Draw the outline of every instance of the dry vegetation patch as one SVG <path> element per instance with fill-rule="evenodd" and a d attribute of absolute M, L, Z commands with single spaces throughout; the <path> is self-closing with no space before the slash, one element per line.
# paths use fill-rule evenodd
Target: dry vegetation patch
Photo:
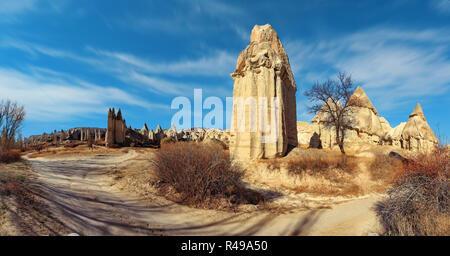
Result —
<path fill-rule="evenodd" d="M 29 158 L 48 157 L 70 155 L 92 154 L 107 153 L 126 153 L 130 148 L 108 148 L 100 146 L 96 146 L 92 149 L 88 147 L 87 143 L 80 143 L 82 144 L 74 143 L 78 146 L 71 147 L 73 146 L 65 147 L 67 146 L 61 147 L 49 147 L 43 150 L 36 152 L 24 152 L 27 153 L 32 153 L 28 155 Z"/>
<path fill-rule="evenodd" d="M 21 160 L 21 156 L 19 151 L 17 151 L 11 150 L 13 151 L 0 152 L 0 163 L 11 163 L 16 162 Z"/>
<path fill-rule="evenodd" d="M 228 154 L 219 145 L 200 143 L 181 142 L 181 143 L 164 144 L 159 151 L 155 152 L 151 162 L 154 166 L 155 174 L 158 179 L 156 186 L 162 194 L 171 200 L 190 205 L 200 207 L 212 208 L 216 209 L 233 207 L 242 204 L 258 204 L 264 202 L 264 197 L 258 192 L 247 189 L 242 181 L 243 174 L 243 170 L 237 163 L 232 162 Z"/>
<path fill-rule="evenodd" d="M 450 153 L 449 148 L 439 147 L 432 153 L 427 155 L 423 154 L 413 157 L 397 174 L 394 186 L 388 193 L 389 197 L 378 204 L 377 211 L 379 217 L 387 235 L 405 235 L 409 236 L 414 235 L 450 235 L 450 203 L 449 199 L 450 195 L 449 173 L 450 167 Z"/>
<path fill-rule="evenodd" d="M 341 196 L 346 197 L 359 196 L 375 192 L 383 192 L 392 180 L 397 169 L 401 162 L 386 155 L 382 154 L 374 154 L 373 157 L 360 157 L 349 155 L 345 156 L 335 151 L 311 149 L 297 149 L 297 152 L 287 157 L 278 159 L 260 160 L 248 174 L 248 178 L 253 182 L 258 182 L 269 185 L 274 188 L 288 189 L 296 193 L 306 193 L 318 196 Z"/>

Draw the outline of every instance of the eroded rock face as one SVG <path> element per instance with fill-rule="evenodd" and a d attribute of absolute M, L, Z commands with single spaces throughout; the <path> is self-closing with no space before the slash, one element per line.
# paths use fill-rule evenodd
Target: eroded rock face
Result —
<path fill-rule="evenodd" d="M 322 145 L 320 137 L 315 131 L 314 133 L 310 140 L 309 147 L 309 148 L 313 148 L 322 149 Z"/>
<path fill-rule="evenodd" d="M 388 132 L 386 136 L 386 140 L 385 144 L 391 145 L 398 148 L 403 148 L 403 142 L 402 133 L 404 128 L 406 124 L 406 122 L 401 122 L 400 124 L 393 128 Z"/>
<path fill-rule="evenodd" d="M 140 133 L 145 136 L 148 136 L 149 131 L 148 127 L 146 123 L 145 122 L 142 128 L 141 127 Z"/>
<path fill-rule="evenodd" d="M 361 105 L 357 107 L 352 107 L 351 112 L 351 128 L 357 132 L 357 135 L 364 136 L 374 136 L 378 137 L 371 141 L 378 143 L 385 134 L 382 123 L 379 116 L 377 111 L 368 97 L 362 88 L 363 87 L 358 86 L 349 100 L 356 99 Z M 364 135 L 360 135 L 361 133 L 365 133 Z"/>
<path fill-rule="evenodd" d="M 408 120 L 402 132 L 403 143 L 403 147 L 410 150 L 415 151 L 424 152 L 428 152 L 432 150 L 438 142 L 438 140 L 436 136 L 430 127 L 426 119 L 420 104 L 417 104 L 414 110 L 410 115 Z"/>
<path fill-rule="evenodd" d="M 352 97 L 356 97 L 361 105 L 353 108 L 351 114 L 351 127 L 347 127 L 344 143 L 346 148 L 357 147 L 362 144 L 385 145 L 390 145 L 397 148 L 400 148 L 416 152 L 431 152 L 437 144 L 438 140 L 428 124 L 424 114 L 419 103 L 409 117 L 408 122 L 401 122 L 397 127 L 392 128 L 387 120 L 383 117 L 379 117 L 378 113 L 368 97 L 359 86 Z M 329 124 L 329 119 L 326 113 L 317 112 L 311 123 L 301 122 L 297 122 L 299 144 L 304 145 L 311 139 L 315 132 L 318 132 L 323 148 L 332 148 L 337 146 L 334 126 Z"/>
<path fill-rule="evenodd" d="M 233 157 L 241 159 L 253 159 L 279 157 L 285 155 L 289 145 L 297 146 L 296 113 L 296 102 L 295 97 L 296 87 L 290 66 L 288 57 L 277 34 L 269 24 L 262 26 L 256 25 L 252 31 L 250 45 L 240 53 L 234 73 L 231 75 L 234 81 L 233 98 L 233 109 L 231 129 L 231 138 L 230 151 Z M 274 98 L 279 100 L 273 103 Z"/>
<path fill-rule="evenodd" d="M 125 141 L 125 136 L 127 129 L 126 123 L 122 116 L 121 110 L 119 109 L 116 116 L 116 114 L 114 108 L 113 109 L 109 109 L 108 114 L 107 129 L 105 138 L 106 146 L 110 147 L 114 145 L 123 145 Z"/>

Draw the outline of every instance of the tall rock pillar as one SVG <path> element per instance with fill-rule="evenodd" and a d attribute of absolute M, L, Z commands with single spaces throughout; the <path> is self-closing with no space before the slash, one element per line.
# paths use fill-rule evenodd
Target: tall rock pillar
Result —
<path fill-rule="evenodd" d="M 241 159 L 254 159 L 280 157 L 285 155 L 289 147 L 298 145 L 296 121 L 296 101 L 295 97 L 296 87 L 288 57 L 277 34 L 270 24 L 261 26 L 256 25 L 251 32 L 250 45 L 239 54 L 235 71 L 231 75 L 234 81 L 233 98 L 233 108 L 231 130 L 230 151 L 233 157 Z"/>
<path fill-rule="evenodd" d="M 114 108 L 108 110 L 108 114 L 107 129 L 105 138 L 105 142 L 107 147 L 111 147 L 114 145 L 122 145 L 125 141 L 126 125 L 125 121 L 122 117 L 121 110 L 119 109 L 116 116 L 115 110 Z"/>

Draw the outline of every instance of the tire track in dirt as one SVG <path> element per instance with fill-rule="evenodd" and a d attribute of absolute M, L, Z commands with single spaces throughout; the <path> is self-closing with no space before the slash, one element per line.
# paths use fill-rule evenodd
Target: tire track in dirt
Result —
<path fill-rule="evenodd" d="M 260 211 L 249 213 L 237 213 L 209 210 L 195 209 L 173 203 L 155 195 L 152 200 L 143 200 L 134 195 L 116 189 L 111 186 L 111 176 L 106 175 L 112 171 L 117 163 L 136 156 L 137 152 L 131 151 L 126 154 L 118 155 L 98 155 L 68 156 L 61 158 L 39 158 L 29 159 L 38 176 L 40 189 L 44 192 L 42 196 L 50 207 L 52 214 L 72 232 L 82 235 L 366 235 L 379 230 L 378 222 L 372 207 L 379 198 L 375 196 L 354 200 L 336 205 L 330 209 L 309 210 L 285 214 Z"/>

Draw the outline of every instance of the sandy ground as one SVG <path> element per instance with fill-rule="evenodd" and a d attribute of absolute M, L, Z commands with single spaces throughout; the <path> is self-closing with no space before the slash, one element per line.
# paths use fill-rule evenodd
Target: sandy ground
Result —
<path fill-rule="evenodd" d="M 74 155 L 58 157 L 29 159 L 38 178 L 42 198 L 46 201 L 53 216 L 65 227 L 60 235 L 66 235 L 70 233 L 76 233 L 80 235 L 366 235 L 381 231 L 373 207 L 380 198 L 377 194 L 336 204 L 328 209 L 289 211 L 289 213 L 275 213 L 271 211 L 258 211 L 247 213 L 237 213 L 220 211 L 196 209 L 176 204 L 156 195 L 149 195 L 145 199 L 112 186 L 112 176 L 108 175 L 119 164 L 137 155 L 134 150 L 127 153 L 106 154 Z"/>

